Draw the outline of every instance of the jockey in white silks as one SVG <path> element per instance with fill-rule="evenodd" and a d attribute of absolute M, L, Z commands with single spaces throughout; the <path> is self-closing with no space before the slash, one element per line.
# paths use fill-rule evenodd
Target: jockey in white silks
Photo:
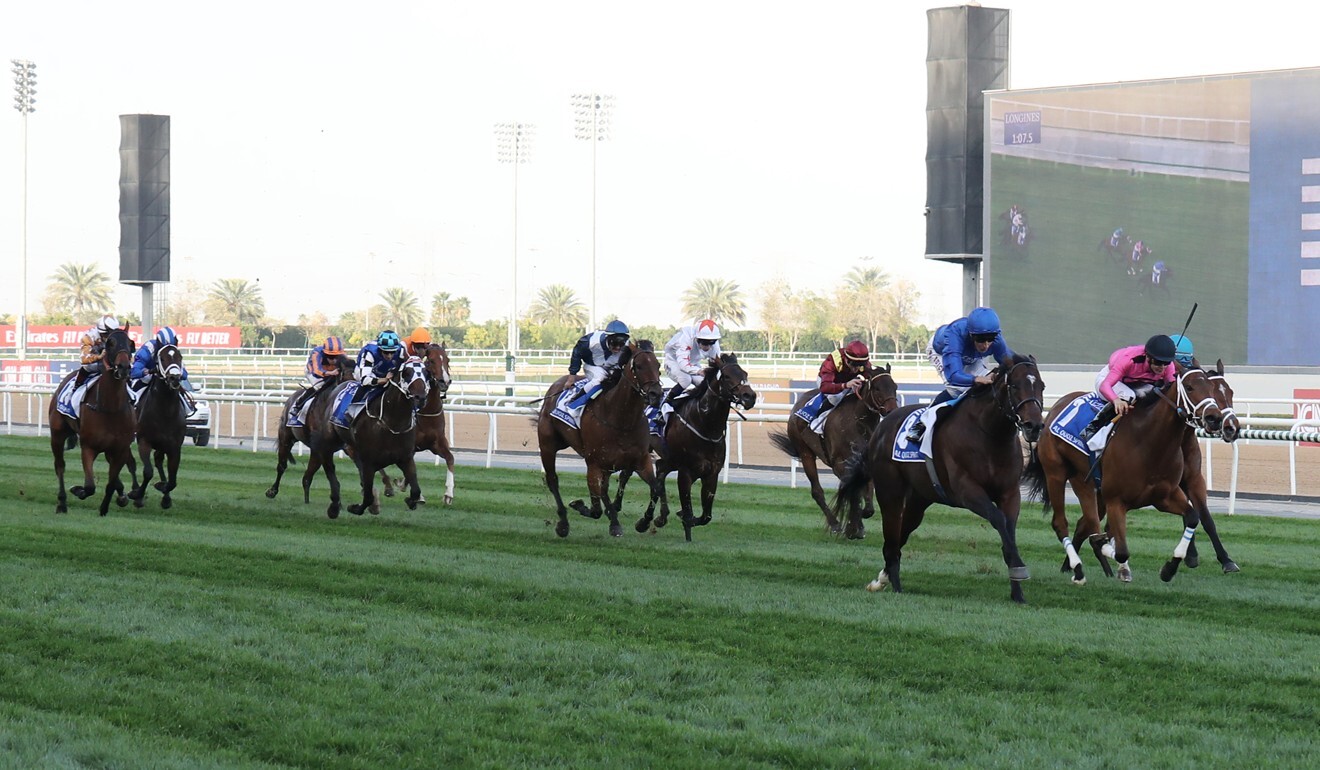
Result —
<path fill-rule="evenodd" d="M 721 331 L 715 321 L 706 318 L 697 324 L 681 327 L 665 345 L 664 354 L 664 364 L 667 373 L 676 383 L 666 400 L 672 401 L 684 393 L 693 389 L 703 381 L 708 359 L 719 359 Z"/>

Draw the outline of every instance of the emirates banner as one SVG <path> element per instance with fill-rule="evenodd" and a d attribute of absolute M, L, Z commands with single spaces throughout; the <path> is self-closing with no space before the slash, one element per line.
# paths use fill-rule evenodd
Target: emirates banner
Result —
<path fill-rule="evenodd" d="M 179 339 L 179 346 L 184 349 L 192 348 L 207 349 L 236 349 L 240 347 L 240 331 L 238 327 L 195 326 L 191 327 L 174 327 Z M 46 326 L 28 326 L 27 349 L 65 349 L 78 347 L 82 336 L 90 327 L 63 325 Z M 17 327 L 12 325 L 0 326 L 0 348 L 17 348 Z M 136 345 L 150 337 L 139 328 L 132 328 L 127 332 Z"/>

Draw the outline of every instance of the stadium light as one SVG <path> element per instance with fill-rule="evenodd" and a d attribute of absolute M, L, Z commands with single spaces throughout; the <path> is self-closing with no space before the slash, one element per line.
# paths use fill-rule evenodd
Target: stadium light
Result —
<path fill-rule="evenodd" d="M 575 138 L 591 142 L 592 172 L 592 216 L 590 316 L 587 331 L 593 331 L 598 317 L 597 292 L 597 251 L 596 247 L 597 225 L 597 146 L 600 141 L 608 139 L 610 135 L 611 119 L 615 98 L 611 95 L 593 93 L 571 95 L 571 102 L 574 110 Z"/>
<path fill-rule="evenodd" d="M 23 117 L 23 182 L 22 205 L 22 261 L 20 285 L 20 309 L 17 327 L 17 355 L 19 360 L 27 360 L 27 283 L 27 189 L 28 167 L 28 115 L 35 111 L 36 77 L 36 64 L 30 61 L 21 59 L 11 59 L 11 71 L 14 76 L 15 90 L 14 107 Z"/>
<path fill-rule="evenodd" d="M 513 164 L 513 229 L 512 288 L 509 323 L 507 370 L 512 372 L 520 342 L 518 329 L 517 275 L 518 195 L 518 166 L 530 161 L 532 140 L 534 136 L 534 127 L 531 123 L 496 123 L 494 129 L 497 145 L 497 158 L 499 162 Z"/>

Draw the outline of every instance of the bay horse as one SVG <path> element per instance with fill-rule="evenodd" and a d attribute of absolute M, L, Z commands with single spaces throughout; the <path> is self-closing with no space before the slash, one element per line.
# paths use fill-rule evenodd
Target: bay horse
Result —
<path fill-rule="evenodd" d="M 1183 486 L 1185 479 L 1196 484 L 1199 470 L 1190 474 L 1187 453 L 1190 449 L 1199 469 L 1200 447 L 1193 449 L 1186 440 L 1195 443 L 1195 426 L 1202 425 L 1209 431 L 1218 431 L 1223 416 L 1213 394 L 1215 389 L 1204 370 L 1177 365 L 1176 380 L 1139 399 L 1132 410 L 1114 424 L 1100 459 L 1100 484 L 1095 484 L 1091 458 L 1047 430 L 1023 475 L 1030 499 L 1041 499 L 1046 510 L 1053 510 L 1052 526 L 1065 551 L 1064 571 L 1072 569 L 1074 584 L 1085 585 L 1085 575 L 1074 544 L 1089 541 L 1105 574 L 1114 576 L 1108 559 L 1118 561 L 1118 578 L 1126 583 L 1132 581 L 1126 532 L 1127 511 L 1148 506 L 1183 517 L 1184 533 L 1160 573 L 1165 582 L 1171 581 L 1190 547 L 1191 539 L 1202 518 L 1203 506 L 1193 504 Z M 1071 484 L 1083 511 L 1070 540 L 1064 504 L 1064 483 Z M 1076 397 L 1083 395 L 1081 391 L 1062 396 L 1049 411 L 1048 425 L 1053 425 Z M 1100 520 L 1106 517 L 1108 534 L 1101 533 Z"/>
<path fill-rule="evenodd" d="M 448 390 L 452 382 L 449 357 L 444 344 L 429 344 L 422 360 L 431 383 L 431 387 L 425 404 L 417 416 L 416 441 L 416 451 L 428 451 L 445 460 L 447 468 L 443 505 L 452 505 L 454 497 L 454 477 L 455 459 L 447 437 L 444 405 Z M 385 496 L 392 496 L 395 486 L 383 468 L 380 472 Z M 403 488 L 404 481 L 399 480 L 399 489 Z"/>
<path fill-rule="evenodd" d="M 582 515 L 594 519 L 607 515 L 610 535 L 618 538 L 623 533 L 618 518 L 626 478 L 621 476 L 619 499 L 611 503 L 608 492 L 609 474 L 615 471 L 633 471 L 654 491 L 656 485 L 655 470 L 650 452 L 649 429 L 643 408 L 658 405 L 663 394 L 659 364 L 650 340 L 637 340 L 624 348 L 615 371 L 605 380 L 606 388 L 583 408 L 578 428 L 572 428 L 551 415 L 561 393 L 578 379 L 576 375 L 565 375 L 550 385 L 535 419 L 539 449 L 547 486 L 553 495 L 559 520 L 555 532 L 560 537 L 567 537 L 569 530 L 567 511 L 559 490 L 556 456 L 560 450 L 570 447 L 586 461 L 591 504 L 590 510 L 580 498 L 569 505 Z"/>
<path fill-rule="evenodd" d="M 415 445 L 416 415 L 425 402 L 430 388 L 422 361 L 414 358 L 403 362 L 383 386 L 383 392 L 367 403 L 346 429 L 334 424 L 330 418 L 333 399 L 327 402 L 317 435 L 312 442 L 312 457 L 308 472 L 323 466 L 330 485 L 330 504 L 326 511 L 329 518 L 337 518 L 340 510 L 340 486 L 334 467 L 334 453 L 342 449 L 354 459 L 359 475 L 363 497 L 362 504 L 350 504 L 347 509 L 351 514 L 379 513 L 379 502 L 374 493 L 374 477 L 379 470 L 389 465 L 399 467 L 411 492 L 404 502 L 413 511 L 422 499 L 415 466 Z M 340 384 L 334 392 L 343 391 L 347 384 Z"/>
<path fill-rule="evenodd" d="M 65 383 L 56 389 L 48 409 L 51 444 L 59 487 L 56 513 L 67 513 L 67 498 L 64 479 L 65 466 L 64 451 L 80 442 L 85 484 L 69 489 L 80 500 L 95 495 L 96 487 L 93 471 L 96 457 L 105 453 L 109 467 L 106 489 L 99 510 L 101 517 L 107 514 L 112 496 L 118 496 L 117 503 L 122 506 L 128 503 L 120 476 L 121 469 L 132 461 L 131 445 L 136 431 L 136 417 L 127 388 L 127 381 L 136 347 L 124 330 L 114 330 L 106 337 L 102 357 L 103 372 L 87 388 L 79 420 L 70 419 L 57 410 L 57 401 Z M 76 369 L 66 377 L 64 382 L 78 373 Z"/>
<path fill-rule="evenodd" d="M 277 433 L 277 474 L 273 484 L 264 492 L 267 498 L 274 499 L 278 494 L 282 477 L 290 464 L 297 463 L 292 451 L 295 444 L 302 443 L 310 448 L 314 437 L 319 434 L 331 394 L 339 385 L 353 379 L 355 366 L 353 360 L 344 354 L 338 358 L 337 376 L 331 379 L 312 397 L 312 401 L 305 411 L 306 418 L 302 427 L 289 427 L 288 420 L 293 405 L 305 388 L 301 387 L 287 397 L 280 415 Z M 310 503 L 310 487 L 319 463 L 314 466 L 310 458 L 302 479 L 305 503 Z"/>
<path fill-rule="evenodd" d="M 873 488 L 882 514 L 884 567 L 868 590 L 879 591 L 890 585 L 901 593 L 900 566 L 902 548 L 921 523 L 929 506 L 936 503 L 968 509 L 986 519 L 999 534 L 1010 581 L 1010 598 L 1025 604 L 1021 583 L 1030 575 L 1019 554 L 1015 536 L 1020 507 L 1020 480 L 1023 464 L 1019 431 L 1030 445 L 1037 441 L 1044 427 L 1042 399 L 1045 388 L 1034 358 L 1016 355 L 994 369 L 992 384 L 973 386 L 946 415 L 940 415 L 932 441 L 933 458 L 923 463 L 895 462 L 892 450 L 906 418 L 922 405 L 903 406 L 884 417 L 866 445 L 858 447 L 849 460 L 833 505 L 837 515 L 847 506 L 850 519 L 858 517 L 860 498 Z"/>
<path fill-rule="evenodd" d="M 1201 446 L 1194 431 L 1188 431 L 1184 433 L 1183 448 L 1185 469 L 1181 485 L 1192 503 L 1201 513 L 1201 527 L 1210 539 L 1218 560 L 1224 573 L 1235 573 L 1241 570 L 1228 554 L 1218 535 L 1217 528 L 1208 507 L 1208 487 L 1202 467 Z M 1212 392 L 1222 416 L 1219 426 L 1218 436 L 1226 443 L 1233 444 L 1240 434 L 1240 423 L 1233 409 L 1234 391 L 1224 375 L 1224 366 L 1221 358 L 1213 370 L 1205 369 L 1212 386 Z M 1196 548 L 1196 537 L 1192 538 L 1184 561 L 1189 568 L 1199 567 L 1199 555 Z M 1216 433 L 1207 429 L 1212 437 Z M 1193 366 L 1200 365 L 1194 361 Z"/>
<path fill-rule="evenodd" d="M 871 518 L 874 510 L 873 492 L 868 489 L 861 517 L 844 528 L 832 512 L 819 479 L 817 458 L 831 469 L 837 478 L 843 478 L 847 461 L 858 446 L 864 446 L 882 417 L 898 407 L 896 383 L 892 376 L 892 365 L 874 368 L 864 371 L 865 383 L 855 398 L 845 397 L 826 419 L 823 437 L 812 430 L 808 422 L 797 416 L 797 412 L 819 393 L 819 388 L 804 392 L 795 403 L 785 431 L 770 432 L 769 440 L 786 454 L 799 460 L 810 485 L 812 497 L 824 515 L 827 531 L 834 534 L 845 533 L 850 540 L 865 537 L 862 519 Z"/>
<path fill-rule="evenodd" d="M 676 471 L 680 506 L 679 515 L 684 527 L 685 539 L 691 541 L 691 527 L 709 525 L 720 473 L 725 463 L 729 414 L 735 403 L 743 409 L 752 409 L 758 397 L 748 382 L 747 372 L 738 364 L 736 354 L 726 354 L 708 360 L 702 383 L 696 387 L 690 397 L 684 398 L 669 416 L 662 437 L 651 436 L 651 449 L 659 458 L 656 464 L 657 483 L 653 485 L 651 498 L 645 513 L 634 526 L 638 533 L 648 532 L 653 522 L 653 513 L 657 499 L 661 502 L 661 513 L 654 521 L 655 528 L 665 527 L 670 512 L 664 482 L 668 474 Z M 695 518 L 691 497 L 692 487 L 695 479 L 700 479 L 702 515 Z M 631 471 L 625 470 L 619 479 L 621 489 Z"/>
<path fill-rule="evenodd" d="M 152 461 L 161 478 L 154 487 L 162 493 L 161 506 L 165 510 L 172 506 L 171 492 L 177 487 L 177 474 L 185 433 L 187 416 L 181 389 L 183 370 L 182 355 L 176 345 L 166 344 L 157 351 L 152 379 L 137 401 L 137 448 L 143 467 L 142 482 L 127 494 L 140 506 L 145 496 L 145 491 L 153 476 Z"/>

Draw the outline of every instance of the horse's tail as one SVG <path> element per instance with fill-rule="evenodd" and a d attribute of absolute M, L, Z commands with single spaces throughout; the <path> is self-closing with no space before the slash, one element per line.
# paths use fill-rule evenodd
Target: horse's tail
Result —
<path fill-rule="evenodd" d="M 1041 501 L 1045 510 L 1049 511 L 1050 505 L 1046 476 L 1039 454 L 1039 444 L 1031 446 L 1028 460 L 1024 468 L 1021 479 L 1026 486 L 1027 495 L 1028 499 Z"/>
<path fill-rule="evenodd" d="M 842 517 L 845 511 L 856 511 L 864 502 L 862 498 L 867 492 L 871 479 L 868 463 L 868 450 L 869 442 L 859 442 L 845 465 L 845 470 L 833 499 L 832 508 L 837 517 Z"/>
<path fill-rule="evenodd" d="M 784 453 L 793 458 L 800 458 L 799 452 L 794 444 L 785 431 L 773 431 L 768 434 L 771 443 Z"/>

